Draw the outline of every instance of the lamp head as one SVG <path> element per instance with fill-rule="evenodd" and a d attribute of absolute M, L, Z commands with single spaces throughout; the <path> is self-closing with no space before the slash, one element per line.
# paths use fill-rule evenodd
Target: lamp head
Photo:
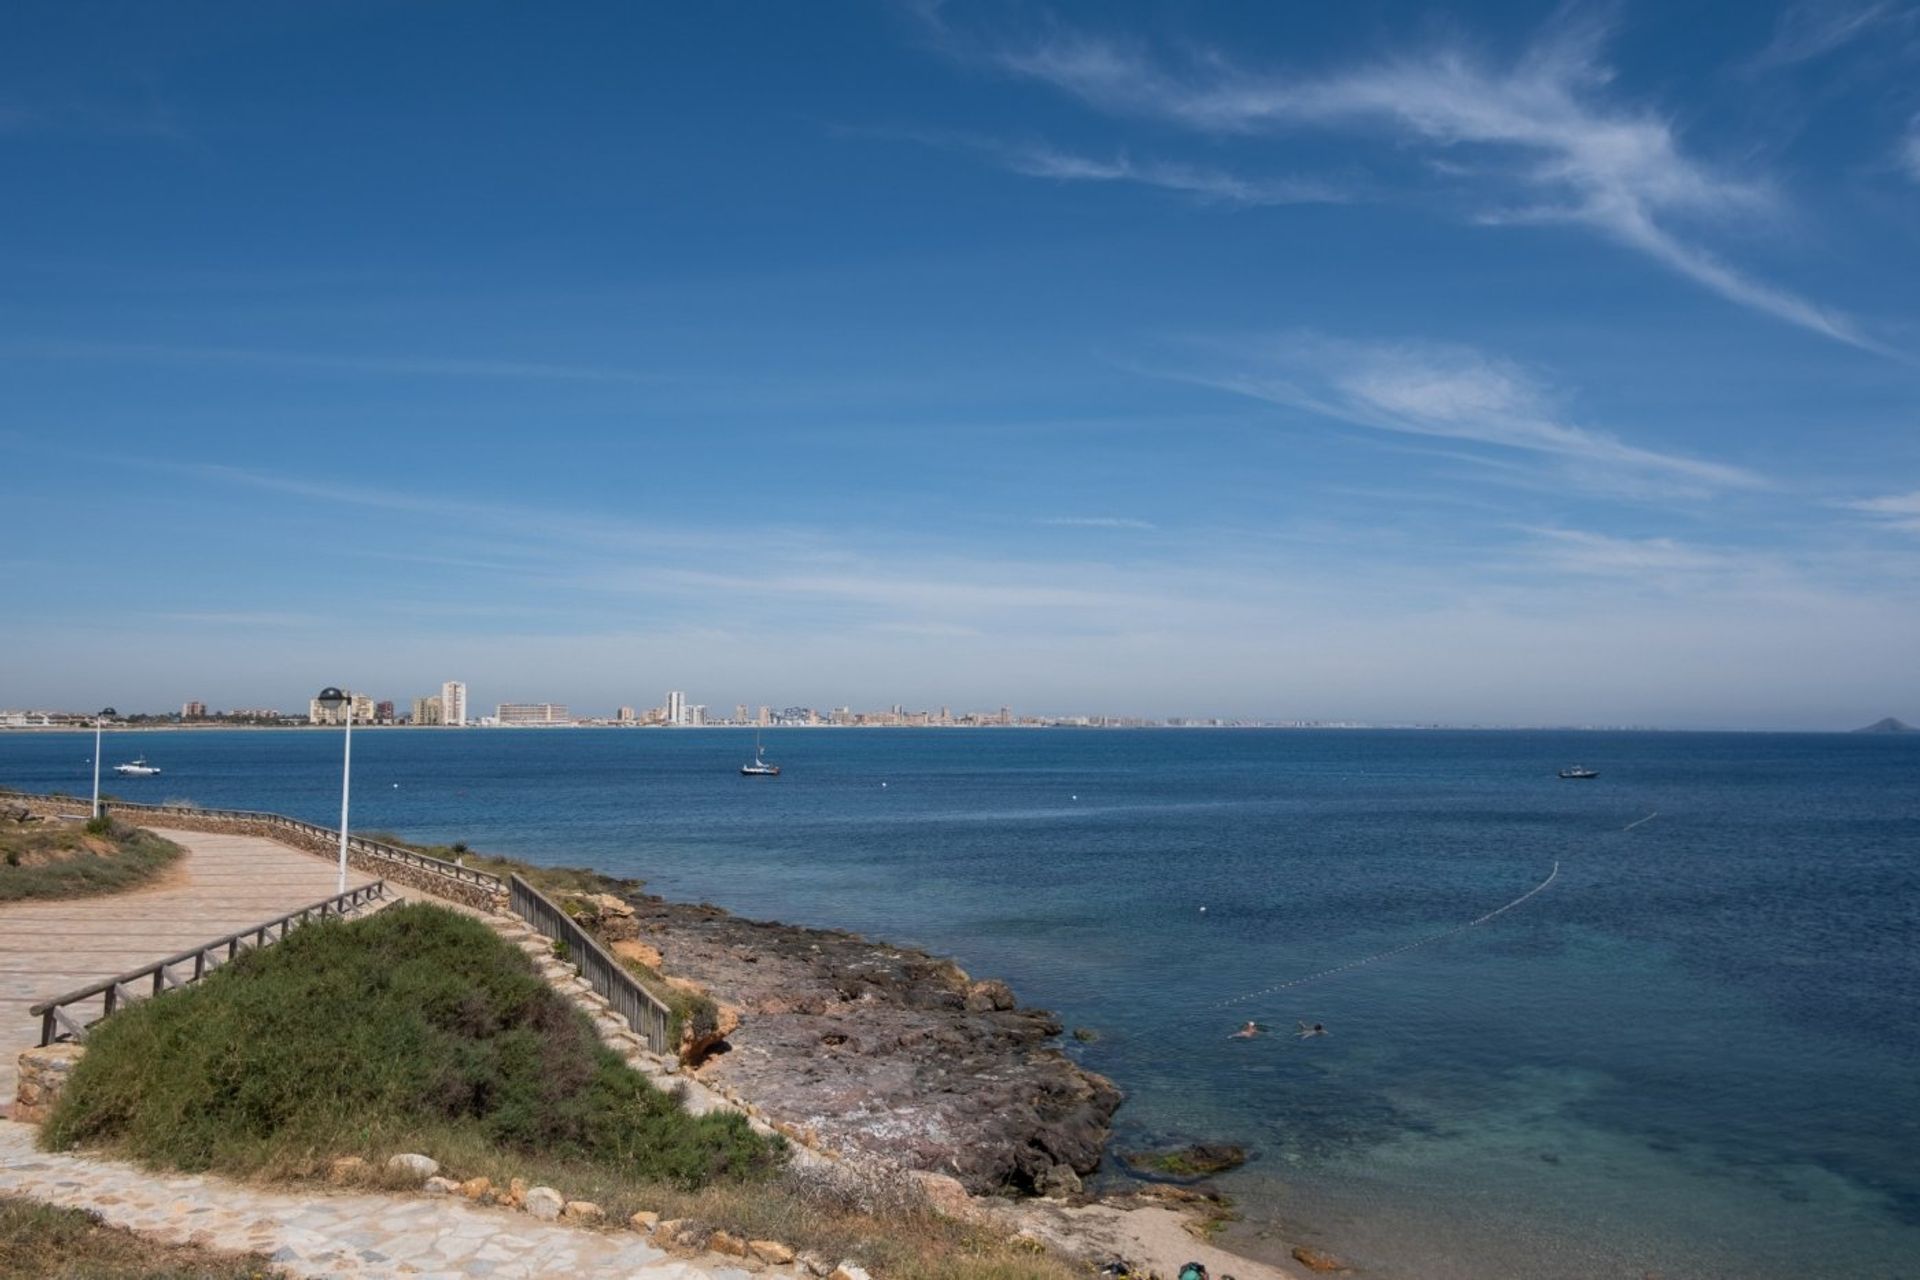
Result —
<path fill-rule="evenodd" d="M 114 708 L 109 706 L 103 709 L 99 714 L 101 719 L 113 718 L 117 716 L 117 712 Z"/>
<path fill-rule="evenodd" d="M 322 706 L 330 710 L 336 710 L 350 700 L 350 695 L 337 687 L 327 686 L 317 696 L 316 701 Z"/>

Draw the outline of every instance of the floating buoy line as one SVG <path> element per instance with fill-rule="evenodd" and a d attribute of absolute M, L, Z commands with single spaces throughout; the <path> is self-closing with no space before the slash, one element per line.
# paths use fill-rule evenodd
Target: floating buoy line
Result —
<path fill-rule="evenodd" d="M 1658 810 L 1621 828 L 1622 831 L 1631 830 L 1659 816 Z"/>
<path fill-rule="evenodd" d="M 1535 886 L 1516 898 L 1474 919 L 1396 947 L 1313 973 L 1298 977 L 1252 992 L 1217 1002 L 1211 1008 L 1224 1008 L 1271 995 L 1402 954 L 1461 933 L 1484 924 L 1520 906 L 1549 887 L 1557 877 L 1561 863 L 1556 860 L 1548 876 Z"/>

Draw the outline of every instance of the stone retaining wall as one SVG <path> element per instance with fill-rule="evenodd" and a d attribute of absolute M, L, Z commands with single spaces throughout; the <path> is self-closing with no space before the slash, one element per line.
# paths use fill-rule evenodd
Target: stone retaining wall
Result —
<path fill-rule="evenodd" d="M 73 1068 L 85 1053 L 85 1047 L 79 1044 L 61 1043 L 25 1050 L 18 1057 L 19 1070 L 16 1097 L 11 1113 L 13 1122 L 40 1124 L 46 1121 L 65 1088 Z"/>
<path fill-rule="evenodd" d="M 334 861 L 338 855 L 338 842 L 303 831 L 256 820 L 238 819 L 216 814 L 199 815 L 176 812 L 149 814 L 137 809 L 122 809 L 117 816 L 134 824 L 213 833 L 254 835 Z M 506 911 L 506 894 L 496 894 L 484 886 L 456 880 L 424 868 L 389 860 L 359 849 L 349 849 L 349 865 L 397 885 L 406 886 L 480 910 Z M 92 807 L 86 798 L 72 799 L 20 794 L 0 794 L 0 813 L 9 808 L 24 808 L 38 816 L 88 816 Z M 110 800 L 103 805 L 111 815 L 117 808 Z"/>

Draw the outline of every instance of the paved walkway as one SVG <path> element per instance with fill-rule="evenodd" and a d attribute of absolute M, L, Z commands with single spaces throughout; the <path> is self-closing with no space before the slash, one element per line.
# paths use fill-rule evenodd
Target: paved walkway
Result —
<path fill-rule="evenodd" d="M 34 1150 L 35 1127 L 0 1121 L 0 1192 L 99 1213 L 107 1222 L 169 1244 L 192 1242 L 225 1250 L 262 1252 L 292 1275 L 307 1277 L 415 1277 L 419 1280 L 631 1277 L 635 1280 L 749 1280 L 745 1270 L 676 1260 L 631 1231 L 600 1231 L 543 1223 L 505 1209 L 476 1207 L 458 1198 L 353 1193 L 269 1191 L 208 1175 L 157 1175 L 117 1161 Z"/>
<path fill-rule="evenodd" d="M 332 896 L 337 890 L 337 866 L 323 859 L 264 838 L 153 828 L 187 850 L 158 886 L 102 896 L 0 905 L 0 1109 L 14 1100 L 18 1053 L 39 1042 L 39 1023 L 26 1012 L 32 1004 L 166 957 L 234 931 Z M 380 878 L 349 868 L 350 887 Z"/>

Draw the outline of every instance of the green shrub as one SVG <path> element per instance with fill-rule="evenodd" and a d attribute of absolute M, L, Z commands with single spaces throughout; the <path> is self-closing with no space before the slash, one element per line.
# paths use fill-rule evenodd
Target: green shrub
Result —
<path fill-rule="evenodd" d="M 109 815 L 102 814 L 91 818 L 85 824 L 86 832 L 93 835 L 108 835 L 112 833 L 114 828 L 114 821 Z"/>
<path fill-rule="evenodd" d="M 0 902 L 39 898 L 68 898 L 121 891 L 155 878 L 182 854 L 181 848 L 149 832 L 104 818 L 85 824 L 39 824 L 15 828 L 0 828 Z M 103 851 L 98 845 L 103 839 L 111 846 Z"/>
<path fill-rule="evenodd" d="M 351 923 L 328 921 L 302 927 L 277 946 L 248 954 L 196 986 L 130 1007 L 101 1024 L 42 1138 L 50 1147 L 102 1144 L 151 1163 L 195 1170 L 311 1172 L 327 1157 L 354 1153 L 376 1160 L 401 1149 L 443 1153 L 488 1149 L 591 1164 L 626 1177 L 686 1187 L 759 1176 L 779 1164 L 784 1144 L 758 1136 L 738 1113 L 691 1116 L 598 1042 L 585 1018 L 539 979 L 524 956 L 477 921 L 438 907 L 408 903 Z"/>

